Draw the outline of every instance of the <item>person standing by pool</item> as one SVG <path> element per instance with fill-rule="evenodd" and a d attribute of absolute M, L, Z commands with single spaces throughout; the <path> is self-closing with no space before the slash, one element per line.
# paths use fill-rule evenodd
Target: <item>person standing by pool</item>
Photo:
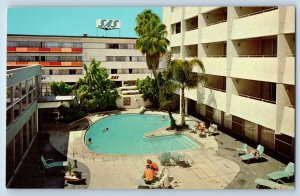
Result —
<path fill-rule="evenodd" d="M 103 132 L 107 132 L 109 129 L 110 128 L 105 128 L 104 127 Z"/>
<path fill-rule="evenodd" d="M 88 138 L 87 144 L 91 144 L 92 140 L 91 138 Z"/>
<path fill-rule="evenodd" d="M 146 169 L 143 176 L 141 177 L 143 178 L 145 183 L 148 184 L 149 184 L 153 183 L 155 175 L 154 171 L 151 169 L 149 165 L 146 165 Z"/>
<path fill-rule="evenodd" d="M 158 172 L 158 168 L 157 164 L 153 162 L 149 159 L 147 159 L 147 163 L 154 172 Z"/>

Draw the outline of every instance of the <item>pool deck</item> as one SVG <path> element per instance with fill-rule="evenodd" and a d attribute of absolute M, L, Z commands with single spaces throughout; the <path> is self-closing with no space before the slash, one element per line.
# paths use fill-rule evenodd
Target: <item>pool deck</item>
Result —
<path fill-rule="evenodd" d="M 235 189 L 246 188 L 255 189 L 254 179 L 258 177 L 267 179 L 266 174 L 279 168 L 284 165 L 280 162 L 270 157 L 266 157 L 267 161 L 256 163 L 245 164 L 233 149 L 242 146 L 242 143 L 220 131 L 216 136 L 208 136 L 204 138 L 200 138 L 197 134 L 190 131 L 184 131 L 181 133 L 187 135 L 196 141 L 202 144 L 200 148 L 182 151 L 189 157 L 190 167 L 170 166 L 169 169 L 172 188 L 177 189 L 218 189 L 231 188 Z M 140 179 L 145 169 L 147 158 L 158 164 L 159 168 L 163 167 L 158 159 L 158 154 L 142 155 L 113 155 L 97 154 L 89 151 L 84 143 L 84 137 L 86 129 L 79 127 L 75 130 L 70 130 L 67 132 L 62 132 L 54 127 L 47 130 L 50 135 L 50 141 L 53 147 L 70 160 L 76 160 L 81 164 L 85 165 L 89 170 L 89 180 L 88 189 L 138 189 L 137 179 Z M 87 117 L 90 125 L 103 118 L 109 115 L 95 114 Z M 161 129 L 149 134 L 155 136 L 170 134 L 174 134 L 174 131 L 168 131 Z M 186 116 L 187 123 L 190 127 L 194 125 L 196 121 L 201 121 L 191 116 Z M 159 114 L 168 115 L 162 112 L 146 111 L 146 114 Z M 138 110 L 130 110 L 128 111 L 123 111 L 120 113 L 138 113 Z M 180 116 L 174 113 L 174 117 L 177 121 Z"/>

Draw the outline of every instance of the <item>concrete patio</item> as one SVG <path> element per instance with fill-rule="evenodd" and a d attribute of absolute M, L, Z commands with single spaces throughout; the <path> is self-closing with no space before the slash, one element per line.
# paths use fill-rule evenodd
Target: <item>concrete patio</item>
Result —
<path fill-rule="evenodd" d="M 267 156 L 267 161 L 257 163 L 249 164 L 243 163 L 233 148 L 239 147 L 243 144 L 222 132 L 214 136 L 208 136 L 205 138 L 201 138 L 195 133 L 188 131 L 182 132 L 202 144 L 200 148 L 184 151 L 188 156 L 191 167 L 169 166 L 172 188 L 177 189 L 223 189 L 227 188 L 240 189 L 240 188 L 253 189 L 256 187 L 254 181 L 256 177 L 266 178 L 267 173 L 278 169 L 283 164 Z M 60 131 L 58 127 L 49 128 L 47 131 L 50 135 L 50 141 L 54 148 L 67 157 L 70 161 L 74 160 L 88 168 L 90 176 L 88 176 L 89 183 L 87 188 L 92 189 L 138 189 L 136 181 L 141 178 L 145 168 L 146 162 L 149 158 L 158 164 L 159 168 L 163 168 L 158 159 L 158 154 L 144 155 L 113 155 L 97 154 L 89 151 L 84 143 L 84 137 L 86 130 L 86 126 L 77 126 L 76 130 Z M 90 125 L 102 118 L 106 117 L 106 115 L 92 115 L 87 117 Z M 187 123 L 193 125 L 197 119 L 187 115 Z M 162 114 L 166 115 L 166 113 L 146 111 L 146 114 Z M 124 113 L 136 113 L 135 110 L 121 112 Z M 179 114 L 174 114 L 175 119 L 179 119 Z M 68 186 L 65 188 L 76 188 L 76 186 Z M 161 130 L 161 135 L 165 132 Z"/>

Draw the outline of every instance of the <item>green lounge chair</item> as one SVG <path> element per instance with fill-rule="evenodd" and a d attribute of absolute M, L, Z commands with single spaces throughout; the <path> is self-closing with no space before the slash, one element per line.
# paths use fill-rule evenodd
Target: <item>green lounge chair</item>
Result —
<path fill-rule="evenodd" d="M 68 162 L 66 161 L 62 161 L 54 162 L 54 160 L 52 159 L 46 159 L 42 156 L 44 155 L 41 155 L 41 160 L 45 169 L 49 169 L 57 167 L 64 167 L 68 165 Z"/>
<path fill-rule="evenodd" d="M 258 155 L 255 156 L 253 153 L 249 153 L 241 156 L 241 157 L 243 161 L 247 161 L 248 164 L 250 160 L 255 159 L 257 160 L 262 158 L 264 155 L 264 148 L 263 146 L 259 144 L 257 147 Z"/>
<path fill-rule="evenodd" d="M 255 181 L 256 185 L 257 184 L 256 188 L 260 188 L 262 186 L 267 187 L 273 189 L 293 189 L 296 187 L 284 184 L 282 184 L 275 182 L 274 181 L 260 178 L 256 178 Z"/>
<path fill-rule="evenodd" d="M 239 154 L 247 154 L 247 148 L 248 146 L 245 142 L 241 148 L 235 148 L 235 149 L 238 153 Z"/>
<path fill-rule="evenodd" d="M 172 153 L 170 152 L 164 152 L 166 153 L 162 153 L 161 156 L 160 154 L 158 158 L 162 165 L 176 165 L 176 164 L 172 158 Z"/>
<path fill-rule="evenodd" d="M 289 178 L 294 176 L 294 170 L 295 166 L 293 162 L 289 162 L 289 164 L 283 169 L 285 170 L 276 171 L 269 173 L 268 176 L 269 178 L 276 181 L 283 178 Z"/>

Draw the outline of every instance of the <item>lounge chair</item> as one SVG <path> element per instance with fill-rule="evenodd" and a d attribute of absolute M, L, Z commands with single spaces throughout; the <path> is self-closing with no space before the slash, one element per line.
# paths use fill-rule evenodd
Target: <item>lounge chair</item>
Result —
<path fill-rule="evenodd" d="M 236 151 L 238 151 L 238 154 L 247 154 L 247 148 L 248 146 L 245 142 L 241 148 L 235 148 Z"/>
<path fill-rule="evenodd" d="M 176 164 L 172 158 L 172 153 L 170 152 L 165 152 L 161 154 L 161 156 L 160 154 L 158 158 L 162 165 L 176 165 Z"/>
<path fill-rule="evenodd" d="M 217 125 L 213 124 L 211 124 L 209 128 L 207 130 L 208 136 L 214 135 L 214 134 L 217 130 Z"/>
<path fill-rule="evenodd" d="M 276 181 L 283 178 L 289 178 L 294 176 L 294 170 L 295 166 L 293 162 L 289 162 L 289 164 L 283 169 L 285 170 L 276 171 L 269 173 L 268 176 L 269 178 Z"/>
<path fill-rule="evenodd" d="M 147 187 L 151 189 L 158 188 L 164 188 L 162 187 L 168 188 L 170 185 L 169 178 L 169 174 L 165 174 L 160 180 L 155 182 L 151 184 L 147 184 L 143 181 L 145 180 L 139 179 L 138 181 L 138 183 L 137 181 L 139 188 L 140 186 L 143 187 Z"/>
<path fill-rule="evenodd" d="M 256 188 L 260 188 L 262 186 L 267 187 L 273 189 L 294 189 L 295 187 L 290 185 L 282 184 L 275 182 L 274 181 L 260 178 L 256 178 L 255 181 L 256 185 L 257 184 Z"/>
<path fill-rule="evenodd" d="M 188 166 L 191 164 L 189 164 L 187 155 L 184 153 L 173 152 L 172 155 L 172 160 L 175 160 L 173 161 L 177 164 L 176 165 L 184 166 Z"/>
<path fill-rule="evenodd" d="M 170 172 L 168 168 L 166 167 L 168 166 L 164 166 L 163 169 L 157 172 L 156 173 L 156 179 L 161 179 L 166 173 L 170 175 Z"/>
<path fill-rule="evenodd" d="M 141 108 L 140 106 L 139 112 L 140 114 L 144 114 L 146 112 L 147 108 L 146 109 L 143 105 Z"/>
<path fill-rule="evenodd" d="M 241 157 L 243 161 L 247 161 L 248 164 L 250 160 L 255 159 L 257 160 L 262 158 L 264 155 L 264 148 L 263 146 L 259 144 L 257 147 L 257 150 L 258 154 L 256 155 L 255 156 L 252 152 L 241 156 Z"/>
<path fill-rule="evenodd" d="M 41 155 L 41 160 L 45 169 L 49 169 L 57 167 L 64 167 L 68 165 L 68 162 L 66 161 L 60 161 L 54 162 L 54 160 L 52 159 L 46 159 L 42 156 L 44 155 Z"/>

